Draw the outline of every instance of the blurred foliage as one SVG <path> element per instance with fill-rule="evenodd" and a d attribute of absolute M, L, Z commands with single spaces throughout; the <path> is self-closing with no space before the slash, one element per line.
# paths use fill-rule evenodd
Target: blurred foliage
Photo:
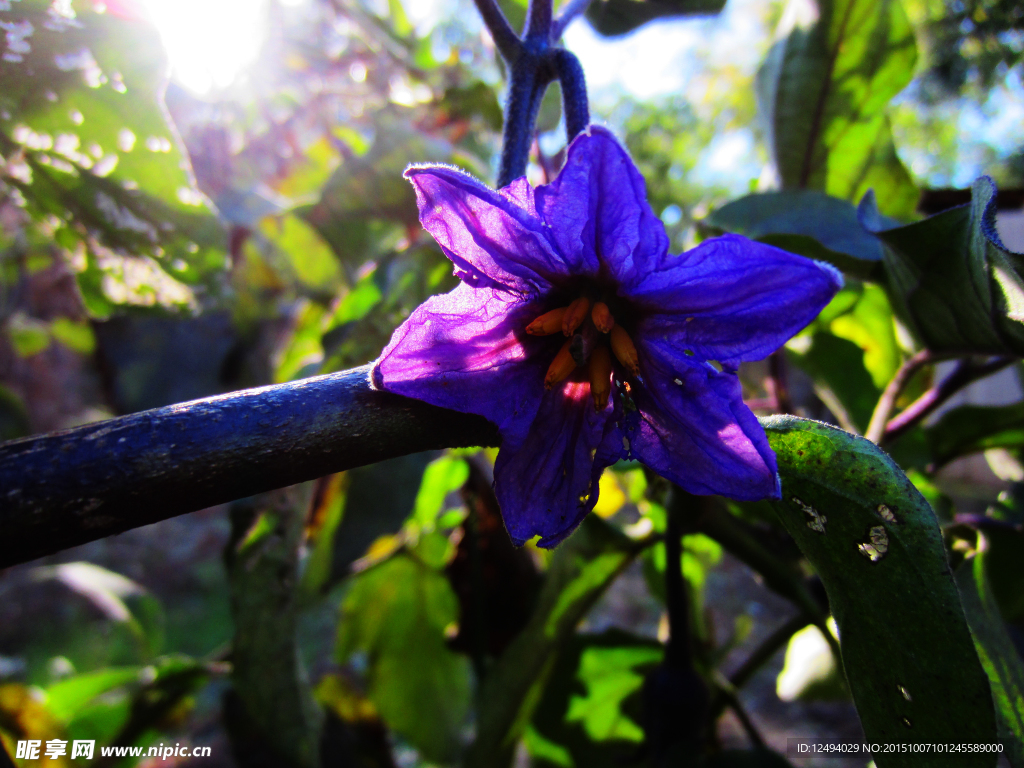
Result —
<path fill-rule="evenodd" d="M 781 706 L 770 690 L 745 695 L 757 669 L 770 669 L 783 698 L 852 697 L 869 738 L 947 740 L 992 741 L 996 728 L 1011 755 L 1022 754 L 1019 648 L 1024 647 L 1021 403 L 963 402 L 882 445 L 894 460 L 861 439 L 808 421 L 768 422 L 785 498 L 774 505 L 708 500 L 686 511 L 680 561 L 666 562 L 667 513 L 676 498 L 664 480 L 626 463 L 605 472 L 596 513 L 555 552 L 510 546 L 490 483 L 495 452 L 454 451 L 406 456 L 235 505 L 233 533 L 196 521 L 197 535 L 215 543 L 163 567 L 80 553 L 0 576 L 0 736 L 10 752 L 19 738 L 95 738 L 97 746 L 214 741 L 240 765 L 508 765 L 516 751 L 533 766 L 656 765 L 653 742 L 675 702 L 656 686 L 683 679 L 666 659 L 667 578 L 682 574 L 693 668 L 685 702 L 724 734 L 720 713 L 759 697 Z M 249 72 L 228 88 L 198 96 L 171 80 L 156 29 L 130 0 L 0 0 L 0 440 L 208 395 L 350 368 L 371 361 L 417 304 L 456 285 L 450 263 L 419 226 L 413 190 L 400 175 L 410 163 L 445 162 L 491 180 L 502 126 L 503 76 L 469 3 L 443 3 L 431 14 L 400 0 L 267 3 L 267 37 Z M 762 415 L 786 408 L 864 434 L 884 392 L 914 353 L 934 353 L 894 394 L 890 417 L 933 395 L 942 375 L 933 360 L 1021 354 L 1021 259 L 996 231 L 997 196 L 990 180 L 975 182 L 970 204 L 921 218 L 918 192 L 980 166 L 1004 187 L 1024 184 L 1020 130 L 995 134 L 962 116 L 1011 114 L 1020 85 L 1022 38 L 1020 4 L 998 0 L 764 0 L 592 0 L 582 23 L 625 46 L 661 23 L 695 26 L 688 58 L 663 60 L 691 69 L 680 93 L 594 99 L 594 118 L 612 124 L 635 159 L 676 254 L 700 239 L 731 231 L 836 266 L 847 286 L 772 362 L 742 367 L 747 402 Z M 550 181 L 564 158 L 557 88 L 543 103 L 528 177 Z M 781 756 L 727 736 L 720 750 L 687 765 L 786 765 Z M 758 593 L 789 605 L 792 618 L 777 628 L 777 610 L 732 594 L 734 572 L 755 576 Z M 1004 485 L 955 486 L 952 471 L 983 453 Z M 744 28 L 736 50 L 714 50 L 718 22 Z M 513 27 L 522 28 L 527 2 L 502 0 Z M 942 675 L 956 677 L 957 700 L 930 693 Z M 174 570 L 189 571 L 184 584 L 164 585 Z"/>

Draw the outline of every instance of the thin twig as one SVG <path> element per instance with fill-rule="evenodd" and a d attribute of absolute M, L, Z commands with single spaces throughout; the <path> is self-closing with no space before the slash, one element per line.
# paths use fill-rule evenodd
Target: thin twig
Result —
<path fill-rule="evenodd" d="M 798 613 L 779 627 L 760 643 L 737 670 L 728 678 L 731 685 L 737 689 L 745 685 L 754 674 L 785 645 L 796 632 L 813 622 L 805 613 Z"/>
<path fill-rule="evenodd" d="M 592 0 L 569 0 L 557 18 L 553 23 L 551 29 L 551 39 L 555 41 L 559 40 L 570 23 L 579 16 L 585 13 Z"/>
<path fill-rule="evenodd" d="M 754 749 L 765 749 L 765 744 L 764 740 L 740 701 L 735 691 L 724 689 L 722 693 L 728 705 L 733 711 L 744 730 Z"/>
<path fill-rule="evenodd" d="M 474 0 L 476 7 L 490 34 L 501 57 L 510 65 L 518 59 L 523 49 L 521 41 L 511 26 L 495 0 Z"/>
<path fill-rule="evenodd" d="M 1017 358 L 1009 357 L 999 357 L 982 364 L 975 364 L 968 360 L 962 361 L 954 371 L 940 384 L 928 390 L 897 416 L 889 420 L 879 442 L 881 444 L 895 439 L 923 420 L 953 395 L 974 381 L 988 376 L 1015 362 Z"/>
<path fill-rule="evenodd" d="M 780 413 L 793 413 L 793 405 L 789 395 L 787 368 L 785 357 L 785 350 L 780 349 L 769 356 L 769 374 L 773 390 L 771 394 L 775 399 Z"/>
<path fill-rule="evenodd" d="M 897 399 L 912 376 L 925 364 L 931 362 L 934 358 L 930 350 L 926 349 L 918 352 L 904 361 L 884 390 L 877 403 L 865 434 L 866 438 L 877 444 L 881 440 Z"/>

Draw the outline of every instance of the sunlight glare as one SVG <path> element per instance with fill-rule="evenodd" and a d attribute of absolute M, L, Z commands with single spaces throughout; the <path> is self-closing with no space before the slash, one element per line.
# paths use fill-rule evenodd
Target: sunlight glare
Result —
<path fill-rule="evenodd" d="M 228 86 L 255 59 L 266 36 L 267 18 L 267 0 L 141 0 L 159 31 L 169 58 L 174 80 L 192 92 L 202 94 Z"/>

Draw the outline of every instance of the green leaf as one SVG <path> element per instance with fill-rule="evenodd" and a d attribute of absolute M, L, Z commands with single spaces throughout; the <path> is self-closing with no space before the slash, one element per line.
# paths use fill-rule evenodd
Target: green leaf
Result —
<path fill-rule="evenodd" d="M 811 258 L 830 263 L 848 274 L 864 279 L 880 280 L 882 276 L 882 250 L 876 239 L 862 226 L 853 203 L 810 189 L 795 189 L 749 195 L 731 202 L 716 210 L 700 223 L 703 227 L 717 234 L 724 232 L 736 233 Z"/>
<path fill-rule="evenodd" d="M 1024 765 L 1024 663 L 1007 631 L 989 583 L 986 566 L 987 548 L 984 535 L 979 534 L 977 548 L 973 556 L 967 559 L 956 569 L 955 578 L 970 626 L 978 655 L 990 681 L 996 713 L 999 740 L 1003 746 L 1010 765 L 1016 768 Z"/>
<path fill-rule="evenodd" d="M 864 354 L 862 349 L 852 342 L 825 331 L 815 331 L 807 337 L 810 343 L 805 345 L 787 344 L 787 351 L 790 359 L 812 377 L 817 394 L 844 426 L 862 432 L 866 429 L 881 391 L 874 383 L 864 364 Z"/>
<path fill-rule="evenodd" d="M 466 764 L 471 768 L 483 768 L 503 764 L 529 723 L 560 650 L 588 610 L 646 543 L 633 541 L 591 514 L 575 533 L 555 550 L 535 609 L 527 625 L 512 642 L 489 672 L 482 691 L 477 737 L 468 754 Z"/>
<path fill-rule="evenodd" d="M 587 9 L 586 18 L 598 33 L 605 36 L 616 36 L 626 34 L 656 19 L 716 14 L 721 11 L 725 4 L 725 0 L 594 0 Z"/>
<path fill-rule="evenodd" d="M 29 435 L 31 430 L 27 411 L 20 397 L 4 385 L 0 383 L 0 441 L 11 440 Z"/>
<path fill-rule="evenodd" d="M 1024 447 L 1024 402 L 1005 406 L 961 406 L 945 413 L 937 422 L 924 430 L 936 464 L 940 466 L 960 456 L 995 448 L 1013 448 Z"/>
<path fill-rule="evenodd" d="M 72 720 L 89 704 L 98 696 L 129 684 L 138 682 L 143 667 L 124 667 L 103 669 L 74 676 L 50 685 L 46 690 L 46 701 L 47 707 L 53 716 L 65 722 Z"/>
<path fill-rule="evenodd" d="M 877 218 L 877 210 L 872 196 L 865 197 L 860 208 L 861 221 L 874 232 L 883 245 L 885 269 L 895 310 L 925 346 L 936 353 L 967 354 L 1024 354 L 1024 280 L 1021 276 L 1024 257 L 1005 248 L 995 230 L 996 190 L 994 181 L 982 176 L 972 186 L 972 204 L 951 209 L 914 224 L 888 229 Z"/>
<path fill-rule="evenodd" d="M 356 651 L 366 652 L 368 660 L 368 695 L 387 724 L 419 750 L 427 759 L 438 762 L 452 762 L 459 752 L 461 734 L 469 711 L 470 673 L 468 661 L 446 648 L 445 629 L 459 618 L 457 601 L 444 575 L 405 555 L 399 555 L 372 568 L 356 577 L 343 603 L 337 650 L 338 660 L 344 662 Z"/>
<path fill-rule="evenodd" d="M 469 475 L 469 467 L 464 458 L 447 454 L 429 464 L 424 471 L 414 507 L 413 520 L 424 529 L 432 529 L 444 506 L 445 500 L 449 493 L 456 491 L 464 485 Z"/>
<path fill-rule="evenodd" d="M 901 362 L 902 356 L 896 341 L 891 307 L 883 289 L 877 285 L 866 284 L 855 304 L 846 312 L 831 320 L 828 327 L 834 335 L 851 341 L 863 350 L 863 366 L 870 374 L 874 384 L 879 390 L 883 389 L 894 376 Z"/>
<path fill-rule="evenodd" d="M 846 675 L 868 742 L 958 742 L 993 743 L 997 734 L 988 681 L 977 657 L 946 558 L 938 525 L 929 506 L 894 462 L 872 443 L 823 424 L 793 417 L 771 417 L 762 421 L 777 457 L 782 481 L 782 499 L 772 505 L 824 584 L 839 632 Z M 965 757 L 935 755 L 928 764 L 994 766 L 995 754 Z M 879 755 L 879 767 L 915 764 L 921 759 L 910 755 Z"/>
<path fill-rule="evenodd" d="M 599 634 L 576 635 L 568 640 L 554 667 L 524 740 L 530 755 L 543 764 L 573 765 L 583 768 L 612 768 L 623 763 L 635 751 L 644 734 L 637 722 L 640 718 L 640 695 L 644 673 L 662 660 L 664 649 L 658 641 L 632 635 L 619 629 L 610 629 Z"/>
<path fill-rule="evenodd" d="M 911 81 L 917 56 L 913 29 L 898 0 L 817 0 L 818 18 L 801 25 L 793 13 L 787 17 L 798 22 L 770 51 L 757 76 L 757 98 L 783 189 L 817 189 L 844 200 L 856 201 L 872 186 L 884 200 L 886 212 L 902 218 L 912 218 L 918 192 L 896 155 L 886 110 L 889 101 Z"/>

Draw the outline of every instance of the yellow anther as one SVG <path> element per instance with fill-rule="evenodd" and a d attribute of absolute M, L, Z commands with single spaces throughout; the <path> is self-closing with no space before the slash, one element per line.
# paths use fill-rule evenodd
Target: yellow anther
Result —
<path fill-rule="evenodd" d="M 568 308 L 564 308 L 555 309 L 545 313 L 538 317 L 529 324 L 526 329 L 527 333 L 531 335 L 541 336 L 552 335 L 562 330 L 562 325 L 564 316 Z"/>
<path fill-rule="evenodd" d="M 612 350 L 619 361 L 624 366 L 635 376 L 639 376 L 638 354 L 634 344 L 626 331 L 619 325 L 615 325 L 610 332 L 610 341 Z"/>
<path fill-rule="evenodd" d="M 583 322 L 586 318 L 590 310 L 590 300 L 584 297 L 580 297 L 573 301 L 569 306 L 566 311 L 562 321 L 562 330 L 565 336 L 571 337 Z"/>
<path fill-rule="evenodd" d="M 601 345 L 594 349 L 591 355 L 588 369 L 592 395 L 596 411 L 602 411 L 607 405 L 611 389 L 611 381 L 612 365 L 611 354 L 607 346 Z"/>
<path fill-rule="evenodd" d="M 555 385 L 566 379 L 573 371 L 576 367 L 576 363 L 571 353 L 570 348 L 571 341 L 567 341 L 563 345 L 550 365 L 545 377 L 544 383 L 545 389 L 549 390 Z"/>
<path fill-rule="evenodd" d="M 615 325 L 615 320 L 608 307 L 604 302 L 596 302 L 593 307 L 591 314 L 592 321 L 597 329 L 602 333 L 608 333 Z"/>

